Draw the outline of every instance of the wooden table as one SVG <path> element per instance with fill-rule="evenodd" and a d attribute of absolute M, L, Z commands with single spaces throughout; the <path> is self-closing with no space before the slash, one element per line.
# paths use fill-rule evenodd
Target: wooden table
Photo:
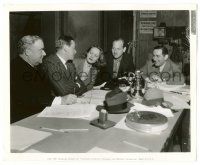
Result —
<path fill-rule="evenodd" d="M 131 153 L 136 152 L 158 152 L 167 151 L 171 141 L 181 121 L 184 110 L 178 110 L 178 112 L 174 113 L 174 117 L 168 119 L 169 124 L 168 128 L 159 135 L 154 135 L 135 131 L 131 131 L 120 129 L 114 127 L 104 130 L 93 126 L 89 124 L 89 121 L 81 119 L 49 118 L 40 118 L 34 115 L 12 124 L 11 126 L 19 126 L 41 131 L 40 127 L 45 127 L 57 129 L 66 128 L 86 128 L 90 129 L 86 132 L 77 132 L 65 133 L 52 131 L 42 130 L 48 132 L 52 132 L 52 135 L 44 139 L 19 152 L 24 152 L 31 149 L 36 150 L 40 152 L 47 153 L 86 153 L 95 147 L 101 148 L 103 152 L 103 150 L 111 152 L 120 153 L 127 152 Z M 112 121 L 118 122 L 127 114 L 109 114 L 108 119 Z M 18 152 L 20 151 L 13 151 L 11 147 L 11 152 Z M 94 149 L 93 152 L 97 152 Z M 27 136 L 25 135 L 19 135 L 22 136 Z"/>

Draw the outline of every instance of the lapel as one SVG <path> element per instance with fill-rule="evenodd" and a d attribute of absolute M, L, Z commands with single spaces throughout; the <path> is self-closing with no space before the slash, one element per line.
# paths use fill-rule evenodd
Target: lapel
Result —
<path fill-rule="evenodd" d="M 67 78 L 68 79 L 73 79 L 74 75 L 73 76 L 73 71 L 69 71 L 69 67 L 67 70 L 64 65 L 61 61 L 57 55 L 54 56 L 54 59 L 55 63 L 57 68 L 58 66 L 58 70 L 61 74 L 62 72 L 63 77 Z"/>
<path fill-rule="evenodd" d="M 170 63 L 169 59 L 167 60 L 162 72 L 168 72 L 172 69 Z"/>
<path fill-rule="evenodd" d="M 118 74 L 123 71 L 124 59 L 124 55 L 123 53 L 122 58 L 120 62 L 119 71 L 118 69 Z"/>
<path fill-rule="evenodd" d="M 118 72 L 118 76 L 122 76 L 120 74 L 124 72 L 124 66 L 126 66 L 125 58 L 125 54 L 123 54 L 122 56 L 122 60 L 121 58 L 119 69 Z"/>

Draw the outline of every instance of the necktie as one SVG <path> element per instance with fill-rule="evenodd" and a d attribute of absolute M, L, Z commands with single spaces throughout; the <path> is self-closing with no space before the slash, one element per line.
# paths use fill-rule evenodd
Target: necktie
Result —
<path fill-rule="evenodd" d="M 67 61 L 66 64 L 67 67 L 67 71 L 69 75 L 69 79 L 75 80 L 75 76 L 76 72 L 74 64 L 70 61 L 71 62 Z"/>
<path fill-rule="evenodd" d="M 119 65 L 119 61 L 118 60 L 114 60 L 113 67 L 113 78 L 116 78 L 118 73 Z"/>

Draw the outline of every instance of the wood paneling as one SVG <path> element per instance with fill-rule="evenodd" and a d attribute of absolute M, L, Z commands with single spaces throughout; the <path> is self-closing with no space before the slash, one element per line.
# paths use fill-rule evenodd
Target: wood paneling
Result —
<path fill-rule="evenodd" d="M 112 44 L 113 40 L 119 37 L 123 38 L 125 40 L 125 44 L 133 40 L 133 12 L 131 11 L 105 11 L 103 12 L 104 18 L 104 40 L 104 51 L 107 52 L 111 51 L 112 47 Z"/>
<path fill-rule="evenodd" d="M 17 55 L 17 44 L 20 39 L 25 35 L 40 35 L 41 33 L 41 13 L 39 12 L 11 12 L 10 15 L 9 20 L 10 18 L 10 58 L 12 59 L 16 57 Z"/>
<path fill-rule="evenodd" d="M 55 12 L 42 12 L 41 23 L 41 37 L 42 37 L 44 41 L 45 49 L 47 55 L 53 54 L 55 51 L 55 41 L 56 37 L 55 35 L 57 34 L 56 31 L 55 21 L 56 17 Z"/>
<path fill-rule="evenodd" d="M 52 12 L 54 11 L 50 12 L 14 12 L 10 13 L 10 49 L 11 59 L 15 58 L 17 55 L 17 44 L 20 39 L 25 35 L 37 35 L 41 37 L 44 41 L 45 49 L 47 55 L 51 54 L 55 52 L 55 38 L 59 35 L 58 31 L 60 31 L 58 22 L 55 22 L 59 19 L 58 14 L 58 12 Z"/>
<path fill-rule="evenodd" d="M 77 53 L 75 56 L 75 58 L 79 57 L 83 57 L 86 51 L 90 46 L 95 44 L 100 45 L 100 20 L 100 12 L 98 11 L 69 11 L 65 13 L 65 27 L 64 31 L 65 35 L 70 35 L 75 38 L 76 43 L 76 47 Z M 67 18 L 66 16 L 67 14 Z"/>

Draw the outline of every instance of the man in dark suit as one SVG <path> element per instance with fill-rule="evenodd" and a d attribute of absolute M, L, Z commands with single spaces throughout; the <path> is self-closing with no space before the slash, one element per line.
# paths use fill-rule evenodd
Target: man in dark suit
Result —
<path fill-rule="evenodd" d="M 75 43 L 74 39 L 70 36 L 61 36 L 56 42 L 56 54 L 51 55 L 45 59 L 44 58 L 43 69 L 45 73 L 48 77 L 49 83 L 51 86 L 56 96 L 63 96 L 67 94 L 71 94 L 82 95 L 87 89 L 83 82 L 81 81 L 76 72 L 76 69 L 72 61 L 76 52 L 75 47 Z"/>
<path fill-rule="evenodd" d="M 11 62 L 10 69 L 10 83 L 11 91 L 10 89 L 11 99 L 11 114 L 10 112 L 11 119 L 11 123 L 12 123 L 29 116 L 39 112 L 49 105 L 54 104 L 71 104 L 76 102 L 76 95 L 69 95 L 62 97 L 54 97 L 51 93 L 50 88 L 47 86 L 45 77 L 40 71 L 39 63 L 41 64 L 43 58 L 46 54 L 44 50 L 44 45 L 42 39 L 38 36 L 34 36 L 28 35 L 23 37 L 19 42 L 18 46 L 19 50 L 19 56 Z"/>
<path fill-rule="evenodd" d="M 122 77 L 125 72 L 134 72 L 135 68 L 133 63 L 133 59 L 132 55 L 128 54 L 125 53 L 126 49 L 126 47 L 124 45 L 124 40 L 121 38 L 119 38 L 113 41 L 112 51 L 112 55 L 110 54 L 109 53 L 106 57 L 107 67 L 106 71 L 107 71 L 110 78 L 117 78 Z"/>
<path fill-rule="evenodd" d="M 179 66 L 169 59 L 168 50 L 165 46 L 157 46 L 155 47 L 154 47 L 152 60 L 147 61 L 147 63 L 141 69 L 142 72 L 143 70 L 143 75 L 142 75 L 145 80 L 150 83 L 153 82 L 158 81 L 156 82 L 161 82 L 165 81 L 167 84 L 172 85 L 180 85 L 184 84 L 185 80 L 185 79 Z"/>

